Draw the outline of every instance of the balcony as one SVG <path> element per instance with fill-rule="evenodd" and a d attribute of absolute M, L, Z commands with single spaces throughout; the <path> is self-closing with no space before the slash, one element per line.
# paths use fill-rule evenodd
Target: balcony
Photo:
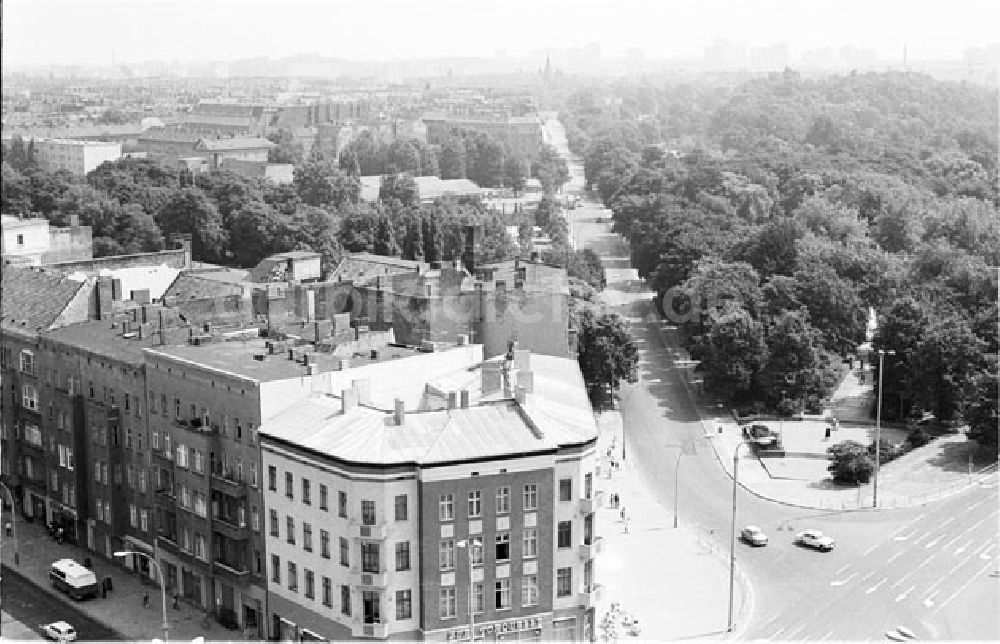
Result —
<path fill-rule="evenodd" d="M 47 491 L 46 480 L 42 477 L 30 477 L 27 475 L 22 476 L 22 484 L 24 485 L 44 492 Z"/>
<path fill-rule="evenodd" d="M 212 529 L 221 534 L 228 539 L 240 541 L 250 539 L 250 528 L 245 524 L 240 526 L 237 519 L 229 517 L 215 516 L 213 518 Z"/>
<path fill-rule="evenodd" d="M 578 605 L 582 608 L 587 609 L 595 607 L 600 600 L 603 592 L 603 585 L 599 584 L 594 584 L 588 589 L 585 587 L 578 595 Z"/>
<path fill-rule="evenodd" d="M 352 623 L 352 636 L 358 638 L 386 639 L 389 633 L 388 624 L 382 623 L 367 624 L 357 620 Z"/>
<path fill-rule="evenodd" d="M 589 544 L 581 544 L 579 547 L 579 557 L 581 561 L 587 561 L 593 558 L 602 551 L 602 547 L 603 539 L 600 537 L 594 537 Z"/>
<path fill-rule="evenodd" d="M 185 554 L 179 546 L 175 536 L 162 533 L 157 534 L 157 541 L 158 545 L 174 555 L 181 555 Z"/>
<path fill-rule="evenodd" d="M 227 472 L 217 469 L 212 471 L 210 481 L 211 487 L 216 490 L 231 497 L 238 499 L 246 498 L 248 494 L 248 487 L 247 483 L 236 480 L 236 475 L 232 472 Z"/>
<path fill-rule="evenodd" d="M 214 560 L 212 563 L 213 572 L 235 583 L 243 584 L 250 577 L 250 571 L 245 569 L 245 565 L 221 560 Z"/>
<path fill-rule="evenodd" d="M 374 525 L 364 525 L 356 521 L 351 521 L 351 535 L 354 539 L 385 540 L 388 535 L 388 528 L 386 523 L 380 521 Z"/>
<path fill-rule="evenodd" d="M 579 501 L 579 510 L 582 515 L 587 515 L 592 514 L 595 510 L 597 506 L 596 499 L 592 497 L 590 498 L 581 498 Z"/>
<path fill-rule="evenodd" d="M 173 464 L 173 454 L 161 448 L 153 448 L 150 450 L 153 457 L 159 459 L 164 462 L 168 463 Z"/>
<path fill-rule="evenodd" d="M 37 454 L 45 454 L 45 448 L 40 444 L 34 443 L 24 439 L 23 439 L 18 442 L 22 450 L 30 450 Z"/>
<path fill-rule="evenodd" d="M 357 585 L 366 588 L 378 588 L 383 589 L 388 586 L 388 574 L 385 572 L 376 573 L 364 572 L 357 568 L 352 568 L 351 572 L 355 579 Z"/>

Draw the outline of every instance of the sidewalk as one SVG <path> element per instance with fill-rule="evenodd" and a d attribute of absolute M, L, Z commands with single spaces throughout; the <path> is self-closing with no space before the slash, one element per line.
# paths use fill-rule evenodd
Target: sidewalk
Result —
<path fill-rule="evenodd" d="M 56 543 L 39 522 L 28 523 L 18 514 L 16 527 L 21 564 L 15 566 L 13 561 L 14 547 L 10 540 L 6 540 L 2 550 L 3 564 L 16 570 L 39 587 L 39 591 L 55 594 L 92 618 L 119 632 L 127 640 L 149 640 L 162 637 L 162 614 L 159 583 L 145 583 L 134 573 L 96 554 L 75 546 Z M 109 592 L 106 599 L 100 597 L 76 603 L 52 588 L 48 575 L 50 563 L 59 559 L 71 557 L 82 564 L 85 557 L 90 557 L 98 580 L 106 576 L 112 576 L 113 591 Z M 186 641 L 202 636 L 209 640 L 241 640 L 242 632 L 227 630 L 213 620 L 209 629 L 203 629 L 201 625 L 205 613 L 181 602 L 178 610 L 171 609 L 172 595 L 167 595 L 167 609 L 171 640 Z M 146 591 L 150 597 L 150 608 L 142 609 L 142 597 Z M 5 621 L 4 638 L 8 638 Z M 9 520 L 10 514 L 4 514 L 4 520 Z"/>
<path fill-rule="evenodd" d="M 2 635 L 0 635 L 0 641 L 44 641 L 44 638 L 39 635 L 24 624 L 14 618 L 5 611 L 0 612 L 0 620 L 2 620 Z"/>
<path fill-rule="evenodd" d="M 600 468 L 596 487 L 598 498 L 597 521 L 598 533 L 602 538 L 602 550 L 597 559 L 596 579 L 603 587 L 597 606 L 595 624 L 599 638 L 601 623 L 613 603 L 638 620 L 641 631 L 638 639 L 658 641 L 698 637 L 720 638 L 726 635 L 728 584 L 728 565 L 724 553 L 716 552 L 708 537 L 683 526 L 674 530 L 672 509 L 662 506 L 650 495 L 644 482 L 629 460 L 620 464 L 620 469 L 610 471 L 606 454 L 613 440 L 617 451 L 614 460 L 621 459 L 622 421 L 619 412 L 603 412 L 598 419 L 600 431 L 598 446 Z M 747 621 L 752 610 L 752 595 L 744 590 L 748 587 L 741 575 L 735 598 L 737 631 Z M 613 493 L 618 493 L 629 518 L 628 534 L 619 510 L 609 507 Z M 632 639 L 623 629 L 619 629 L 620 639 Z"/>

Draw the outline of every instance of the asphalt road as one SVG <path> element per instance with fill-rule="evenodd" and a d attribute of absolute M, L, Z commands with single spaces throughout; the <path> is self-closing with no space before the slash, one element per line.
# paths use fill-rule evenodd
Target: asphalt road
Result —
<path fill-rule="evenodd" d="M 903 626 L 921 638 L 1000 640 L 1000 585 L 997 576 L 997 486 L 973 489 L 930 506 L 892 510 L 838 512 L 800 509 L 763 500 L 740 488 L 737 495 L 737 530 L 748 523 L 760 526 L 771 536 L 768 547 L 756 548 L 737 542 L 736 559 L 754 587 L 755 609 L 748 623 L 735 627 L 746 639 L 841 640 L 885 639 L 885 632 Z M 632 333 L 640 347 L 640 381 L 623 385 L 619 392 L 627 450 L 659 502 L 672 510 L 674 498 L 674 471 L 678 444 L 691 440 L 698 453 L 680 458 L 679 503 L 681 522 L 698 530 L 728 554 L 732 511 L 732 480 L 720 465 L 684 385 L 685 372 L 672 362 L 681 357 L 677 330 L 651 315 L 651 294 L 644 291 L 623 259 L 608 263 L 606 297 L 631 324 Z M 582 246 L 594 248 L 602 257 L 628 255 L 619 238 L 585 216 L 598 205 L 590 199 L 587 207 L 567 213 Z M 822 553 L 795 545 L 794 534 L 809 527 L 821 530 L 838 540 L 833 552 Z M 568 193 L 582 191 L 582 166 L 571 161 Z M 569 155 L 557 132 L 554 143 L 563 155 Z"/>
<path fill-rule="evenodd" d="M 2 606 L 5 611 L 40 635 L 45 636 L 41 626 L 55 621 L 64 620 L 74 626 L 80 640 L 117 641 L 125 641 L 123 637 L 115 631 L 90 618 L 76 608 L 71 599 L 52 594 L 46 589 L 38 587 L 15 571 L 5 566 L 2 570 Z M 108 601 L 106 600 L 87 600 L 91 601 Z"/>

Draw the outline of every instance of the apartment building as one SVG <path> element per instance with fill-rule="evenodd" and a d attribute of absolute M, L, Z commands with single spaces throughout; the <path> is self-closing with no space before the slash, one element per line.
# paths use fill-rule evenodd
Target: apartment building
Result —
<path fill-rule="evenodd" d="M 507 355 L 436 377 L 428 376 L 417 358 L 403 366 L 425 391 L 416 405 L 398 399 L 390 406 L 368 398 L 366 382 L 356 381 L 335 395 L 317 393 L 260 426 L 267 515 L 269 635 L 277 639 L 415 639 L 445 641 L 469 639 L 471 626 L 476 639 L 593 640 L 594 608 L 601 588 L 595 581 L 594 561 L 602 543 L 596 533 L 593 479 L 597 433 L 578 366 L 570 359 L 512 351 Z"/>
<path fill-rule="evenodd" d="M 5 265 L 42 265 L 61 262 L 88 260 L 93 258 L 92 231 L 91 226 L 80 226 L 78 216 L 73 214 L 70 218 L 70 225 L 66 227 L 51 226 L 49 220 L 39 217 L 0 215 L 0 260 Z"/>
<path fill-rule="evenodd" d="M 35 157 L 39 166 L 44 170 L 52 172 L 59 170 L 64 170 L 77 175 L 85 175 L 106 161 L 114 161 L 122 157 L 122 146 L 120 142 L 106 142 L 75 139 L 53 138 L 34 139 L 35 149 Z"/>
<path fill-rule="evenodd" d="M 465 129 L 488 134 L 504 145 L 509 153 L 529 159 L 537 158 L 540 153 L 543 140 L 543 130 L 541 122 L 537 115 L 515 116 L 506 115 L 490 117 L 484 116 L 429 115 L 422 118 L 427 128 L 427 142 L 433 145 L 441 144 L 453 130 Z"/>

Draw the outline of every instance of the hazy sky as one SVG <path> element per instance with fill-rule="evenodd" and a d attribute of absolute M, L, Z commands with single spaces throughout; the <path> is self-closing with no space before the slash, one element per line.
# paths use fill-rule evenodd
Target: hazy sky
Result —
<path fill-rule="evenodd" d="M 618 56 L 631 47 L 643 50 L 647 57 L 699 56 L 705 46 L 723 38 L 753 46 L 787 42 L 793 56 L 810 49 L 849 45 L 875 49 L 882 58 L 900 58 L 904 42 L 912 58 L 960 58 L 964 49 L 1000 42 L 1000 0 L 394 0 L 4 0 L 3 4 L 3 65 L 63 63 L 98 64 L 166 60 L 225 60 L 246 57 L 315 53 L 356 60 L 376 60 L 436 56 L 492 56 L 500 49 L 515 57 L 536 49 L 556 49 L 599 43 L 605 56 Z"/>

